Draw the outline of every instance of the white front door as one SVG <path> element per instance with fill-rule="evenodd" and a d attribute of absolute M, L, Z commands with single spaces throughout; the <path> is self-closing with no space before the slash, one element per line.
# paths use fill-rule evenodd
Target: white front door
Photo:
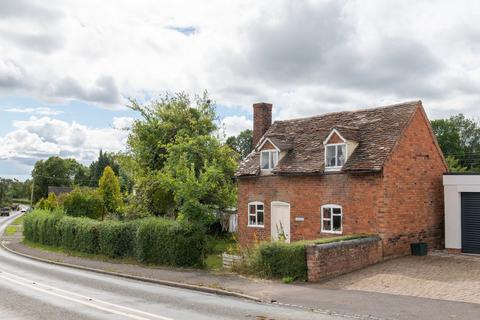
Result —
<path fill-rule="evenodd" d="M 275 201 L 271 205 L 271 236 L 273 241 L 276 241 L 283 237 L 287 243 L 290 243 L 290 206 L 288 203 Z"/>

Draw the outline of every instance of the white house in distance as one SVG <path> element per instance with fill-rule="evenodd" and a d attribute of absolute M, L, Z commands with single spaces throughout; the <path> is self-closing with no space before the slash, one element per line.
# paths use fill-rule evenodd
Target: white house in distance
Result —
<path fill-rule="evenodd" d="M 445 247 L 448 251 L 458 253 L 467 253 L 480 254 L 480 174 L 462 173 L 447 173 L 443 175 L 445 207 Z"/>

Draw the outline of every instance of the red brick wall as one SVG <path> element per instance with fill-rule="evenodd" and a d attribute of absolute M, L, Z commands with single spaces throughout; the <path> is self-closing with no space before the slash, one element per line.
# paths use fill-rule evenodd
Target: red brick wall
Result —
<path fill-rule="evenodd" d="M 312 239 L 333 235 L 326 233 L 321 233 L 320 206 L 327 204 L 337 204 L 343 206 L 343 234 L 364 233 L 378 233 L 376 216 L 381 199 L 382 190 L 381 174 L 363 174 L 359 175 L 332 173 L 331 174 L 310 176 L 264 176 L 252 178 L 240 178 L 238 184 L 238 239 L 241 244 L 246 245 L 253 242 L 255 238 L 259 240 L 270 240 L 270 205 L 272 201 L 281 201 L 289 203 L 291 208 L 291 229 L 292 241 L 307 239 Z M 264 202 L 265 210 L 265 228 L 260 228 L 247 227 L 248 202 L 259 201 Z M 295 217 L 304 217 L 304 221 L 295 221 Z"/>
<path fill-rule="evenodd" d="M 328 139 L 327 143 L 332 144 L 339 143 L 343 143 L 344 141 L 335 133 L 333 133 L 329 140 Z"/>
<path fill-rule="evenodd" d="M 385 187 L 383 208 L 379 213 L 379 223 L 380 235 L 384 240 L 384 254 L 389 257 L 410 254 L 410 243 L 424 241 L 428 243 L 430 248 L 439 248 L 443 246 L 443 223 L 444 217 L 442 175 L 447 170 L 437 148 L 427 119 L 422 109 L 418 109 L 414 115 L 409 125 L 405 130 L 402 137 L 384 167 L 384 183 Z"/>
<path fill-rule="evenodd" d="M 306 255 L 308 271 L 308 282 L 316 282 L 339 276 L 339 275 L 354 271 L 379 262 L 383 260 L 382 245 L 381 239 L 377 238 L 366 238 L 354 240 L 318 245 L 308 245 L 306 248 Z"/>

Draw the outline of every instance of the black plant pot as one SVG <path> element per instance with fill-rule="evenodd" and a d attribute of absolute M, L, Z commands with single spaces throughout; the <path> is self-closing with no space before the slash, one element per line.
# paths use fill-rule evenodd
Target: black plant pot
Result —
<path fill-rule="evenodd" d="M 428 248 L 427 243 L 421 242 L 419 243 L 412 243 L 411 246 L 411 254 L 414 256 L 426 256 L 428 252 Z"/>

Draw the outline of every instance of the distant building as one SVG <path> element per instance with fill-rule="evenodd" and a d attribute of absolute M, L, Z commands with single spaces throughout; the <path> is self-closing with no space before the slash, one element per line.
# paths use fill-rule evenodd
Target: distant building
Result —
<path fill-rule="evenodd" d="M 69 193 L 73 191 L 73 188 L 71 187 L 64 187 L 48 186 L 48 194 L 53 193 L 58 197 L 59 196 L 62 194 L 67 193 Z"/>

